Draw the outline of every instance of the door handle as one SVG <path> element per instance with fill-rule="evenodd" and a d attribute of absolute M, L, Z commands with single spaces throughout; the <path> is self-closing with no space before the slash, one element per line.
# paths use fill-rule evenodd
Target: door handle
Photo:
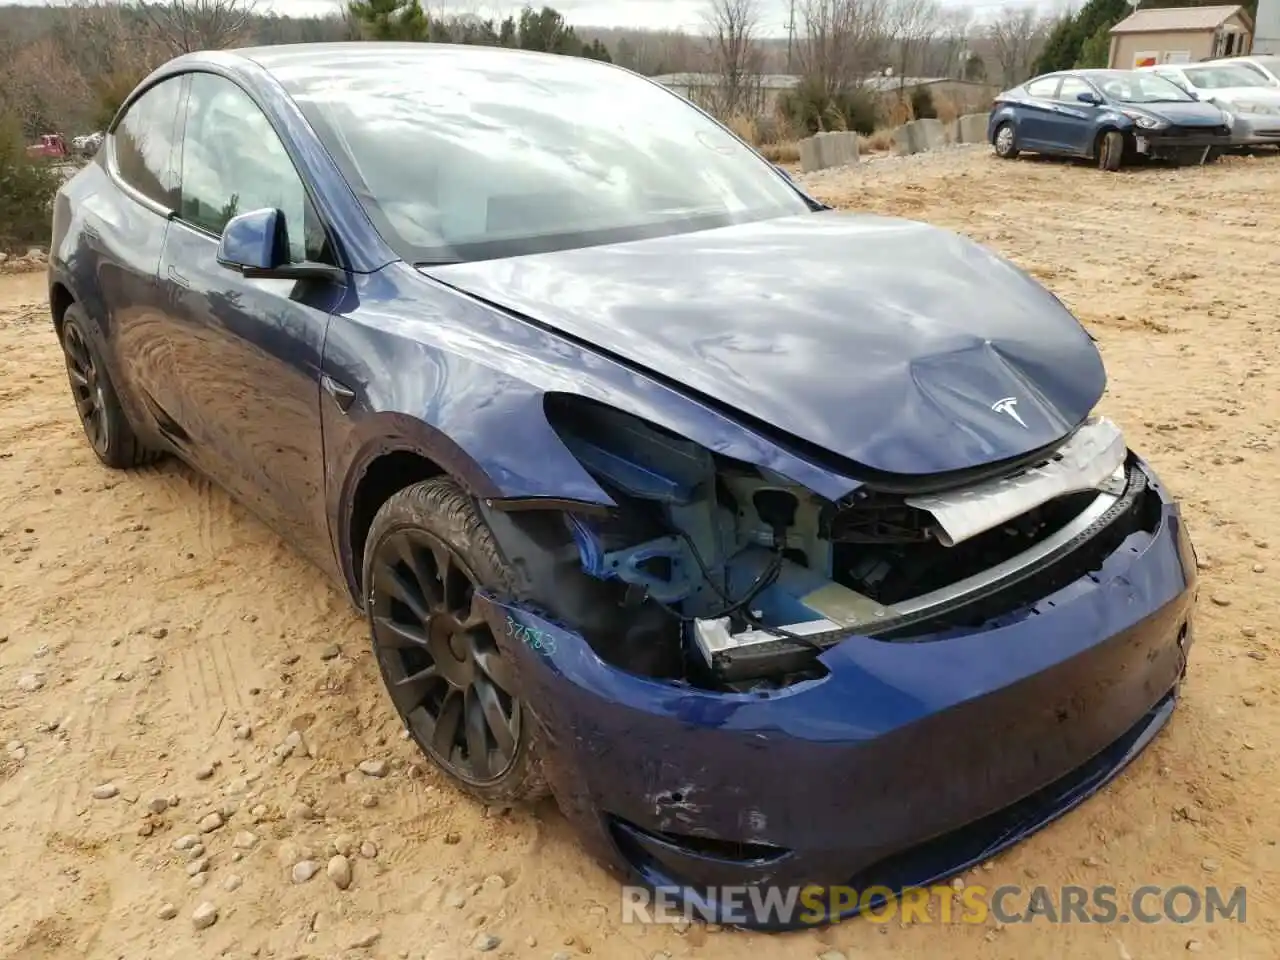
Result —
<path fill-rule="evenodd" d="M 184 276 L 173 266 L 169 265 L 167 269 L 167 275 L 170 280 L 186 288 L 190 288 L 190 281 Z"/>
<path fill-rule="evenodd" d="M 345 411 L 349 409 L 355 398 L 355 392 L 326 374 L 321 374 L 321 386 L 332 396 L 341 410 Z"/>

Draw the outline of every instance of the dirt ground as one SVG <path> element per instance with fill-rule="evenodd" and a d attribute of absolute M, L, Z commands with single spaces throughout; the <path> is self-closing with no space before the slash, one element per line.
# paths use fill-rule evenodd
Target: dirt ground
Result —
<path fill-rule="evenodd" d="M 1086 167 L 1034 161 L 999 162 L 980 149 L 868 164 L 862 171 L 813 178 L 813 190 L 836 204 L 928 220 L 987 242 L 1040 277 L 1080 315 L 1100 341 L 1111 379 L 1104 405 L 1182 499 L 1204 566 L 1197 644 L 1185 700 L 1168 729 L 1120 779 L 1070 816 L 966 878 L 987 885 L 1113 884 L 1123 896 L 1142 884 L 1247 887 L 1246 923 L 979 926 L 858 922 L 777 937 L 729 930 L 622 925 L 617 883 L 583 855 L 552 804 L 530 811 L 485 809 L 456 794 L 404 741 L 377 679 L 360 620 L 330 583 L 219 491 L 176 462 L 121 475 L 100 468 L 82 437 L 47 314 L 43 274 L 0 276 L 0 823 L 0 958 L 465 957 L 500 939 L 491 957 L 734 957 L 1169 958 L 1190 950 L 1212 957 L 1275 957 L 1278 952 L 1280 751 L 1276 576 L 1280 566 L 1280 369 L 1275 296 L 1280 275 L 1280 158 L 1230 160 L 1212 168 L 1103 175 Z M 323 869 L 334 850 L 350 853 L 354 880 L 342 891 Z M 217 906 L 216 923 L 197 931 L 191 913 L 204 900 Z M 174 845 L 189 833 L 199 835 L 208 867 Z M 315 878 L 295 884 L 293 866 L 308 855 L 321 865 Z M 366 759 L 387 763 L 381 778 L 357 771 Z"/>

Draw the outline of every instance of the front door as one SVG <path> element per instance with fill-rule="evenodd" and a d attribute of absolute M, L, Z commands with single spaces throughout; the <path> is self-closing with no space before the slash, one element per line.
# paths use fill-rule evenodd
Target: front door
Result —
<path fill-rule="evenodd" d="M 250 279 L 216 261 L 222 227 L 236 214 L 269 207 L 283 211 L 293 261 L 328 261 L 331 246 L 298 172 L 264 114 L 236 83 L 209 73 L 191 75 L 181 148 L 178 210 L 166 237 L 159 274 L 169 296 L 163 335 L 171 345 L 170 416 L 176 441 L 193 462 L 326 568 L 332 565 L 325 508 L 320 408 L 320 363 L 330 315 L 345 291 L 334 282 Z"/>
<path fill-rule="evenodd" d="M 1057 97 L 1057 107 L 1051 122 L 1049 135 L 1056 150 L 1079 155 L 1088 155 L 1092 149 L 1098 115 L 1101 109 L 1100 105 L 1079 101 L 1078 95 L 1088 93 L 1100 97 L 1095 89 L 1082 78 L 1069 76 L 1063 78 Z"/>

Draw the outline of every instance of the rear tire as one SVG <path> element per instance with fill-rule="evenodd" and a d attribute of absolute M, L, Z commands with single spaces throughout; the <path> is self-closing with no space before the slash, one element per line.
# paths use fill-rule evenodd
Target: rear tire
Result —
<path fill-rule="evenodd" d="M 1003 159 L 1016 159 L 1020 151 L 1017 145 L 1016 132 L 1012 122 L 1006 121 L 997 127 L 992 140 L 994 149 L 997 156 Z"/>
<path fill-rule="evenodd" d="M 1120 169 L 1123 160 L 1125 141 L 1124 135 L 1119 131 L 1109 130 L 1104 132 L 1099 136 L 1096 153 L 1099 169 L 1110 172 L 1114 172 Z"/>
<path fill-rule="evenodd" d="M 471 600 L 480 588 L 510 597 L 518 577 L 503 558 L 488 527 L 469 496 L 449 477 L 438 477 L 409 486 L 390 497 L 375 515 L 366 541 L 362 580 L 375 658 L 394 707 L 422 753 L 466 792 L 485 802 L 530 802 L 548 794 L 542 771 L 537 721 L 522 700 L 509 637 L 495 634 Z"/>
<path fill-rule="evenodd" d="M 66 309 L 61 326 L 61 339 L 71 392 L 87 439 L 95 454 L 104 465 L 114 469 L 124 469 L 144 465 L 160 458 L 164 454 L 147 446 L 138 438 L 124 411 L 98 347 L 91 333 L 92 328 L 86 313 L 79 304 L 72 304 Z"/>

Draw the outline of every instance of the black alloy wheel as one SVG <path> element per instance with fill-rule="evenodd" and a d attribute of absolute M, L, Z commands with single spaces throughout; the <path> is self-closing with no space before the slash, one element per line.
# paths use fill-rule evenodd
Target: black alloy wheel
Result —
<path fill-rule="evenodd" d="M 63 344 L 66 366 L 75 404 L 87 438 L 95 452 L 101 458 L 106 458 L 111 442 L 110 420 L 107 408 L 107 399 L 93 353 L 78 325 L 70 323 L 65 326 L 63 333 Z"/>
<path fill-rule="evenodd" d="M 504 656 L 475 600 L 477 579 L 456 550 L 434 534 L 413 525 L 387 531 L 377 542 L 369 562 L 369 601 L 373 644 L 393 703 L 421 748 L 440 766 L 464 783 L 480 788 L 500 782 L 515 765 L 521 742 L 522 713 L 510 659 Z"/>

